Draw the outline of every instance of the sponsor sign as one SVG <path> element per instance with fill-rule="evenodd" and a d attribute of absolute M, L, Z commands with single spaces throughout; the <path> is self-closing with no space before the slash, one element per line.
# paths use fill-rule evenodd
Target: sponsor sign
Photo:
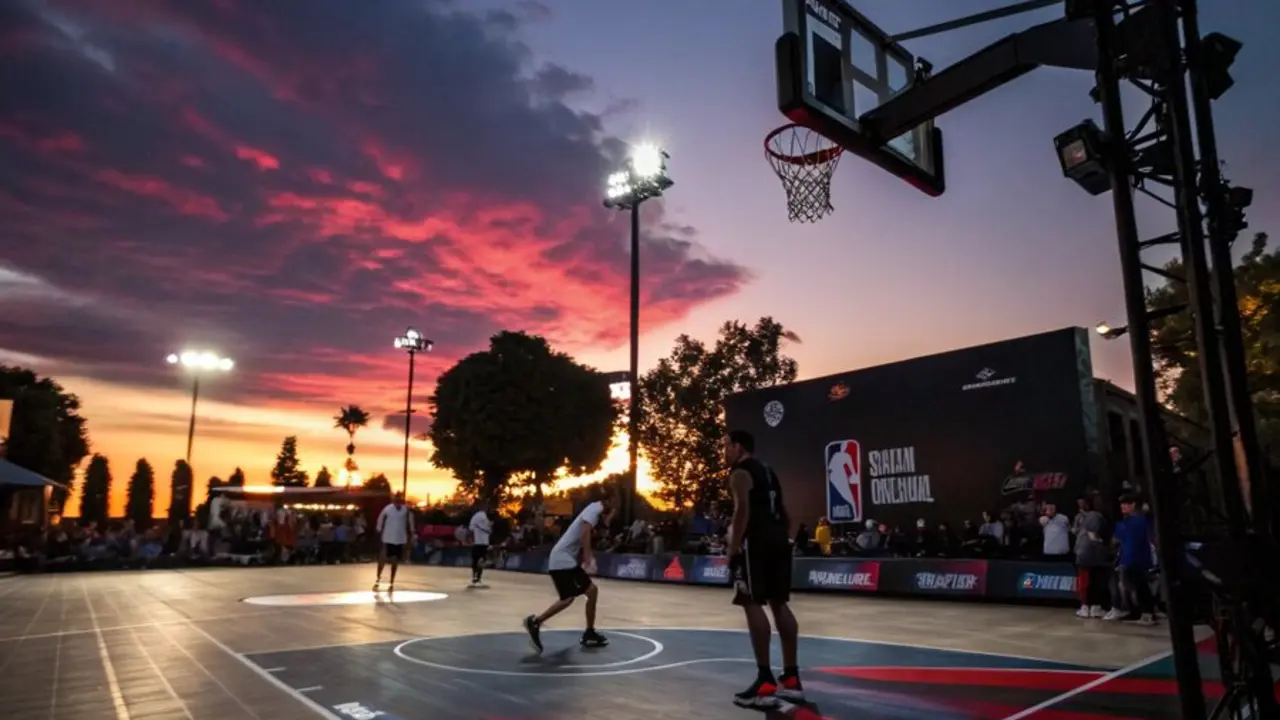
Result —
<path fill-rule="evenodd" d="M 1068 480 L 1068 474 L 1060 472 L 1049 472 L 1047 473 L 1020 473 L 1009 476 L 1002 485 L 1001 494 L 1005 496 L 1028 492 L 1034 492 L 1060 490 L 1066 487 Z"/>
<path fill-rule="evenodd" d="M 824 453 L 824 459 L 827 470 L 827 516 L 832 523 L 847 522 L 861 522 L 863 518 L 861 490 L 861 479 L 862 473 L 860 444 L 855 440 L 843 440 L 827 443 Z"/>
<path fill-rule="evenodd" d="M 986 588 L 987 565 L 985 561 L 941 561 L 937 562 L 920 562 L 912 577 L 912 589 L 917 592 L 928 594 L 965 595 L 980 596 L 985 594 Z"/>
<path fill-rule="evenodd" d="M 767 402 L 764 408 L 763 413 L 766 424 L 771 428 L 776 427 L 780 424 L 784 416 L 784 407 L 781 402 L 775 400 Z"/>
<path fill-rule="evenodd" d="M 793 586 L 799 589 L 818 589 L 869 592 L 874 592 L 879 589 L 880 563 L 875 561 L 852 562 L 820 561 L 798 562 L 793 569 Z"/>
<path fill-rule="evenodd" d="M 850 394 L 850 390 L 849 386 L 842 382 L 831 387 L 828 393 L 828 399 L 833 402 L 845 399 Z"/>
<path fill-rule="evenodd" d="M 1077 575 L 1057 573 L 1051 574 L 1031 572 L 1025 572 L 1020 577 L 1018 584 L 1018 594 L 1027 597 L 1071 599 L 1077 597 Z"/>
<path fill-rule="evenodd" d="M 619 579 L 648 580 L 650 576 L 651 556 L 623 555 L 614 557 L 611 577 Z"/>
<path fill-rule="evenodd" d="M 670 582 L 686 582 L 686 574 L 679 555 L 671 556 L 671 559 L 662 572 L 662 580 Z"/>
<path fill-rule="evenodd" d="M 876 506 L 918 504 L 930 504 L 934 502 L 931 490 L 930 475 L 918 472 L 915 446 L 900 447 L 872 450 L 867 453 L 866 469 L 871 495 L 871 503 Z"/>
<path fill-rule="evenodd" d="M 698 556 L 694 558 L 691 582 L 699 584 L 728 586 L 730 582 L 729 562 L 727 557 L 719 556 Z"/>
<path fill-rule="evenodd" d="M 964 391 L 978 390 L 1015 384 L 1017 381 L 1017 376 L 1001 376 L 997 371 L 988 367 L 980 370 L 975 376 L 973 381 L 964 384 L 960 387 Z"/>

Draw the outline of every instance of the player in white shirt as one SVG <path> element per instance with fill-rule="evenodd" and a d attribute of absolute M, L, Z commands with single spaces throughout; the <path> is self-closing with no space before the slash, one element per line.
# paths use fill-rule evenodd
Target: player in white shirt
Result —
<path fill-rule="evenodd" d="M 469 529 L 473 540 L 472 551 L 472 578 L 471 587 L 476 588 L 485 587 L 482 582 L 483 563 L 488 554 L 492 530 L 492 524 L 488 515 L 488 506 L 481 506 L 469 521 Z"/>
<path fill-rule="evenodd" d="M 380 537 L 381 546 L 377 563 L 377 577 L 373 587 L 375 593 L 382 584 L 382 574 L 385 565 L 389 562 L 391 566 L 390 580 L 387 590 L 393 590 L 399 562 L 406 557 L 406 551 L 412 538 L 413 530 L 413 519 L 412 512 L 404 503 L 404 496 L 400 493 L 396 493 L 391 504 L 382 509 L 376 523 L 376 529 Z"/>
<path fill-rule="evenodd" d="M 592 536 L 598 528 L 607 529 L 612 510 L 612 498 L 607 496 L 601 501 L 591 503 L 575 518 L 552 549 L 548 561 L 549 573 L 560 598 L 539 616 L 530 615 L 523 621 L 534 649 L 541 653 L 543 648 L 539 631 L 545 622 L 570 606 L 578 596 L 585 595 L 587 599 L 585 610 L 587 626 L 580 643 L 588 647 L 600 647 L 608 644 L 608 640 L 594 629 L 598 591 L 590 577 L 596 570 Z"/>

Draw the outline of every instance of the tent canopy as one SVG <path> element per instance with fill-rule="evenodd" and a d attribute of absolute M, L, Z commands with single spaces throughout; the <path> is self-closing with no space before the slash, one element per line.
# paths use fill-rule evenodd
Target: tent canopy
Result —
<path fill-rule="evenodd" d="M 0 485 L 28 487 L 41 487 L 48 486 L 65 489 L 64 485 L 5 460 L 0 459 Z"/>

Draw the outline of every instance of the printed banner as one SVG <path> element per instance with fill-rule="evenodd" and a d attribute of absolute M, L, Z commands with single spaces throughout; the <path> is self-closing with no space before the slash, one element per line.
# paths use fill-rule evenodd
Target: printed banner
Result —
<path fill-rule="evenodd" d="M 1064 564 L 1055 571 L 1047 572 L 1025 572 L 1021 574 L 1017 586 L 1017 592 L 1019 596 L 1028 597 L 1062 599 L 1074 599 L 1078 597 L 1077 588 L 1077 577 L 1072 566 Z"/>
<path fill-rule="evenodd" d="M 911 591 L 927 594 L 982 596 L 986 593 L 987 570 L 987 560 L 918 560 L 913 563 Z"/>
<path fill-rule="evenodd" d="M 798 559 L 793 563 L 793 588 L 802 589 L 840 590 L 862 592 L 876 592 L 880 585 L 880 563 L 876 561 L 863 561 L 847 562 L 832 560 Z"/>
<path fill-rule="evenodd" d="M 723 556 L 696 556 L 693 561 L 693 569 L 689 581 L 696 584 L 723 586 L 728 586 L 730 582 L 729 565 L 728 558 Z"/>
<path fill-rule="evenodd" d="M 688 582 L 688 573 L 686 569 L 683 556 L 677 555 L 672 555 L 670 556 L 661 556 L 660 561 L 661 573 L 655 578 L 667 582 L 672 582 L 683 583 Z"/>
<path fill-rule="evenodd" d="M 650 580 L 654 557 L 646 555 L 610 555 L 607 563 L 601 552 L 597 557 L 601 576 L 619 579 L 638 580 Z"/>

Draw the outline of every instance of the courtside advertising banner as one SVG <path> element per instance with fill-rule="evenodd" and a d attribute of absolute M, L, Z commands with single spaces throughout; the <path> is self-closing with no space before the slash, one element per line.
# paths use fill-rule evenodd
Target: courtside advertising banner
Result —
<path fill-rule="evenodd" d="M 688 582 L 688 574 L 684 560 L 680 555 L 664 555 L 658 557 L 659 566 L 663 569 L 654 579 L 665 582 L 684 583 Z"/>
<path fill-rule="evenodd" d="M 970 596 L 979 597 L 986 593 L 987 575 L 987 560 L 918 560 L 905 566 L 911 574 L 911 582 L 908 591 L 913 593 Z"/>
<path fill-rule="evenodd" d="M 603 553 L 597 553 L 598 568 L 602 576 L 619 579 L 636 580 L 649 580 L 655 557 L 646 555 L 619 555 L 615 554 L 605 557 Z"/>
<path fill-rule="evenodd" d="M 847 562 L 828 560 L 797 559 L 793 564 L 793 580 L 792 585 L 794 589 L 847 591 L 856 592 L 877 592 L 880 585 L 880 563 L 876 561 L 865 561 Z"/>
<path fill-rule="evenodd" d="M 1072 599 L 1078 597 L 1077 588 L 1077 576 L 1072 566 L 1065 564 L 1055 572 L 1023 572 L 1019 578 L 1017 586 L 1018 596 L 1025 597 L 1059 599 Z"/>
<path fill-rule="evenodd" d="M 692 567 L 692 574 L 689 581 L 695 584 L 726 586 L 730 584 L 730 579 L 728 558 L 723 556 L 694 556 Z"/>

